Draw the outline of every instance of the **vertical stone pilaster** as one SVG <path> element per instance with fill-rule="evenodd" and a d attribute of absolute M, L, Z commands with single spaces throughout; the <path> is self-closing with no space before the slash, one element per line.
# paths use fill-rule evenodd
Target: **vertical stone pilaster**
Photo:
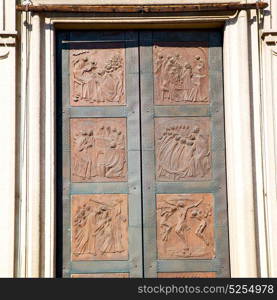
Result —
<path fill-rule="evenodd" d="M 276 185 L 277 179 L 277 126 L 276 118 L 277 110 L 276 102 L 277 96 L 276 80 L 277 76 L 277 26 L 275 29 L 267 30 L 262 33 L 262 49 L 261 53 L 262 63 L 262 105 L 263 127 L 263 147 L 264 169 L 264 191 L 265 213 L 265 223 L 267 243 L 268 271 L 268 277 L 277 277 L 277 260 L 276 256 L 277 240 L 276 232 L 277 224 L 277 204 L 276 200 L 277 196 L 277 189 Z"/>
<path fill-rule="evenodd" d="M 0 200 L 1 204 L 0 215 L 0 277 L 14 277 L 14 268 L 15 216 L 15 156 L 16 134 L 16 39 L 15 16 L 15 0 L 1 0 L 0 3 L 0 33 L 0 118 L 1 122 L 0 131 L 0 140 L 1 144 L 0 151 Z"/>
<path fill-rule="evenodd" d="M 231 277 L 256 277 L 257 273 L 254 210 L 253 176 L 251 132 L 250 107 L 250 97 L 248 44 L 247 15 L 246 11 L 241 11 L 236 19 L 232 19 L 226 23 L 224 35 L 224 64 L 225 108 L 226 143 L 227 151 L 226 155 L 227 171 L 227 180 L 229 223 L 230 251 L 231 263 Z"/>

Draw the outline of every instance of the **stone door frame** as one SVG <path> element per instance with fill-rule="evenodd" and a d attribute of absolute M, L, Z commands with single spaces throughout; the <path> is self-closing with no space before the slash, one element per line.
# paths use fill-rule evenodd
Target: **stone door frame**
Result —
<path fill-rule="evenodd" d="M 254 202 L 253 172 L 251 124 L 251 99 L 250 84 L 248 28 L 248 16 L 246 10 L 234 15 L 210 15 L 162 17 L 157 16 L 153 17 L 93 17 L 49 15 L 49 16 L 27 13 L 22 14 L 22 42 L 21 60 L 22 64 L 21 85 L 21 151 L 23 158 L 21 168 L 21 182 L 20 189 L 21 199 L 19 207 L 18 244 L 16 267 L 16 277 L 55 277 L 55 166 L 55 33 L 56 29 L 77 28 L 119 28 L 125 25 L 134 28 L 192 28 L 221 27 L 224 32 L 223 54 L 224 58 L 225 131 L 226 135 L 226 154 L 230 252 L 231 277 L 258 277 L 258 272 L 255 225 Z M 26 81 L 29 93 L 26 95 Z"/>

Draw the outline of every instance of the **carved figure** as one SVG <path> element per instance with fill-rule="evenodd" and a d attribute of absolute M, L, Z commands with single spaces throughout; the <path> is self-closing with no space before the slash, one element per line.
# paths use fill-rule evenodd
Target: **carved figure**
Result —
<path fill-rule="evenodd" d="M 99 239 L 100 243 L 99 251 L 103 254 L 108 253 L 112 253 L 121 252 L 125 250 L 122 245 L 121 241 L 122 237 L 121 228 L 121 222 L 126 222 L 126 219 L 122 218 L 121 213 L 121 209 L 120 202 L 112 206 L 104 205 L 99 202 L 99 204 L 102 204 L 96 213 L 97 225 L 95 232 L 95 234 Z"/>
<path fill-rule="evenodd" d="M 177 208 L 178 220 L 175 229 L 175 231 L 178 236 L 184 244 L 184 246 L 183 250 L 185 254 L 188 250 L 189 252 L 189 247 L 187 239 L 186 232 L 190 230 L 190 227 L 187 225 L 186 220 L 188 210 L 194 207 L 196 207 L 200 204 L 202 200 L 198 201 L 196 204 L 192 203 L 185 205 L 185 201 L 188 200 L 186 199 L 183 201 L 178 201 L 177 204 Z"/>
<path fill-rule="evenodd" d="M 204 69 L 205 64 L 203 60 L 200 56 L 196 56 L 195 58 L 196 64 L 193 73 L 192 72 L 191 83 L 192 85 L 189 98 L 192 102 L 207 102 L 208 98 L 208 96 L 204 96 L 203 98 L 201 91 L 201 79 L 206 77 L 206 75 L 202 73 L 203 67 Z"/>
<path fill-rule="evenodd" d="M 209 241 L 207 237 L 205 235 L 205 229 L 207 228 L 208 224 L 207 218 L 212 215 L 211 208 L 212 207 L 208 207 L 206 210 L 196 209 L 191 212 L 191 218 L 195 218 L 200 221 L 195 231 L 195 235 L 204 241 L 207 246 L 209 246 Z"/>
<path fill-rule="evenodd" d="M 89 131 L 82 131 L 77 134 L 74 138 L 74 141 L 76 145 L 78 155 L 77 156 L 74 162 L 73 173 L 79 176 L 84 179 L 96 176 L 95 156 L 94 150 L 95 146 L 95 141 L 93 129 Z"/>
<path fill-rule="evenodd" d="M 95 232 L 96 228 L 95 215 L 96 212 L 93 209 L 93 207 L 85 203 L 82 207 L 79 208 L 74 218 L 75 237 L 76 245 L 74 251 L 75 254 L 77 255 L 85 253 L 96 255 L 95 240 Z"/>
<path fill-rule="evenodd" d="M 101 257 L 110 257 L 110 255 L 119 255 L 127 250 L 126 247 L 126 242 L 122 240 L 126 237 L 126 228 L 123 224 L 127 222 L 126 211 L 122 211 L 123 199 L 115 199 L 111 200 L 107 199 L 98 199 L 89 198 L 83 205 L 78 207 L 78 208 L 73 216 L 73 253 L 77 258 L 81 258 L 85 255 L 94 259 Z M 124 208 L 127 210 L 125 204 Z"/>
<path fill-rule="evenodd" d="M 170 203 L 166 203 L 170 206 L 165 206 L 158 208 L 161 210 L 160 215 L 161 216 L 160 223 L 162 235 L 162 241 L 166 241 L 168 240 L 168 236 L 173 227 L 168 221 L 170 217 L 174 214 L 177 209 L 175 206 Z"/>
<path fill-rule="evenodd" d="M 187 224 L 186 220 L 188 211 L 190 209 L 198 206 L 202 201 L 202 199 L 196 203 L 192 203 L 189 199 L 182 200 L 165 200 L 165 206 L 161 206 L 159 209 L 161 210 L 160 214 L 161 216 L 160 225 L 162 228 L 161 233 L 162 231 L 162 241 L 165 242 L 168 240 L 168 236 L 174 226 L 168 222 L 169 218 L 176 213 L 177 217 L 177 222 L 175 226 L 175 232 L 180 240 L 182 241 L 183 245 L 183 252 L 186 253 L 189 251 L 189 247 L 187 239 L 186 232 L 190 230 L 190 228 Z M 188 204 L 185 203 L 188 201 Z"/>

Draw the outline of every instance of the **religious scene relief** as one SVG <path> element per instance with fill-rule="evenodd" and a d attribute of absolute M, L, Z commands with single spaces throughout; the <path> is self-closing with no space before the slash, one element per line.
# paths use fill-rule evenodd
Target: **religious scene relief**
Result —
<path fill-rule="evenodd" d="M 92 106 L 115 105 L 125 105 L 125 49 L 123 48 L 124 44 L 111 44 L 109 48 L 106 43 L 104 47 L 96 43 L 97 44 L 93 44 L 93 49 L 71 49 L 70 54 L 70 70 L 71 92 L 71 106 Z"/>
<path fill-rule="evenodd" d="M 122 118 L 85 118 L 81 119 L 71 119 L 71 174 L 72 182 L 102 182 L 123 181 L 127 181 L 126 136 L 126 119 Z"/>
<path fill-rule="evenodd" d="M 158 259 L 211 259 L 215 257 L 214 228 L 214 210 L 213 196 L 210 194 L 157 194 L 157 237 Z"/>
<path fill-rule="evenodd" d="M 204 43 L 197 45 L 194 43 L 185 43 L 181 42 L 171 43 L 159 43 L 153 47 L 154 70 L 154 102 L 158 105 L 172 105 L 195 104 L 209 104 L 209 85 L 208 62 L 208 46 Z"/>
<path fill-rule="evenodd" d="M 209 118 L 203 117 L 194 118 L 190 117 L 179 117 L 175 118 L 155 118 L 156 160 L 156 176 L 158 181 L 175 181 L 198 180 L 207 180 L 211 178 L 211 157 L 210 124 Z"/>
<path fill-rule="evenodd" d="M 83 260 L 128 260 L 128 210 L 127 195 L 123 194 L 96 194 L 94 195 L 72 195 L 72 260 L 76 261 Z"/>

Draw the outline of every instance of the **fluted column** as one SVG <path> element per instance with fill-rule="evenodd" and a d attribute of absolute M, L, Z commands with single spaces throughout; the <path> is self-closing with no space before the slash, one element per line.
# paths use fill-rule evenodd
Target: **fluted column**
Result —
<path fill-rule="evenodd" d="M 14 273 L 15 217 L 15 180 L 16 126 L 16 43 L 15 20 L 15 0 L 0 0 L 0 89 L 0 119 L 1 123 L 0 130 L 0 216 L 0 277 L 13 277 Z"/>
<path fill-rule="evenodd" d="M 19 222 L 17 276 L 20 277 L 40 277 L 40 250 L 41 228 L 40 212 L 41 198 L 41 105 L 41 82 L 40 78 L 41 74 L 41 53 L 40 49 L 41 39 L 40 16 L 27 13 L 22 16 L 22 33 L 21 72 L 21 120 L 20 151 L 21 155 L 20 164 L 20 183 Z"/>
<path fill-rule="evenodd" d="M 27 233 L 27 262 L 26 277 L 39 277 L 40 244 L 40 164 L 41 166 L 40 157 L 40 99 L 41 95 L 40 86 L 40 69 L 41 65 L 40 58 L 40 15 L 33 15 L 31 19 L 32 28 L 30 42 L 30 70 L 28 86 L 29 89 L 28 106 L 27 112 L 28 116 L 27 122 L 28 126 L 28 137 L 27 144 L 28 150 L 27 154 L 28 158 L 28 171 L 27 178 L 28 182 L 27 195 Z"/>
<path fill-rule="evenodd" d="M 247 12 L 241 11 L 236 20 L 233 19 L 227 22 L 224 34 L 224 77 L 225 99 L 226 141 L 227 184 L 228 196 L 229 230 L 230 246 L 231 268 L 231 273 L 232 277 L 257 277 L 255 223 L 253 183 L 253 176 L 251 132 L 250 90 L 249 77 L 248 37 L 247 22 Z"/>

